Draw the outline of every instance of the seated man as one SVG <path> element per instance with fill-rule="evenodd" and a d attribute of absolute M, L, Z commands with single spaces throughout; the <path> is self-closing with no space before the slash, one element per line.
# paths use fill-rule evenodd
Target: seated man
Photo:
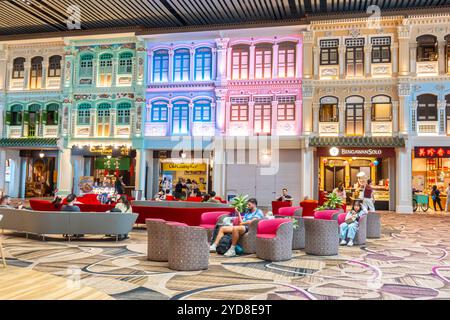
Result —
<path fill-rule="evenodd" d="M 287 194 L 288 190 L 287 188 L 283 188 L 282 191 L 282 195 L 276 199 L 278 200 L 276 201 L 292 201 L 292 196 L 291 196 Z"/>
<path fill-rule="evenodd" d="M 221 201 L 216 198 L 216 193 L 215 191 L 211 191 L 209 194 L 209 198 L 207 202 L 212 203 L 221 203 Z"/>
<path fill-rule="evenodd" d="M 80 208 L 74 204 L 76 200 L 76 195 L 74 194 L 69 194 L 66 199 L 67 203 L 66 205 L 63 205 L 60 211 L 69 212 L 80 212 Z"/>
<path fill-rule="evenodd" d="M 231 233 L 232 235 L 232 243 L 230 248 L 224 255 L 228 257 L 236 256 L 235 248 L 239 240 L 240 236 L 248 232 L 250 223 L 257 219 L 263 219 L 264 215 L 262 211 L 257 208 L 257 201 L 254 197 L 248 200 L 247 209 L 242 217 L 240 213 L 236 209 L 237 215 L 236 219 L 239 219 L 240 223 L 239 225 L 225 226 L 221 227 L 216 238 L 214 242 L 210 247 L 210 252 L 215 252 L 218 245 L 222 237 L 226 234 Z"/>

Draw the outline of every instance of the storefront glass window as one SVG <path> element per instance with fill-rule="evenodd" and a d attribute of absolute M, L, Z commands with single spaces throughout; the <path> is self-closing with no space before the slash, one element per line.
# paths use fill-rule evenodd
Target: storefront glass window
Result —
<path fill-rule="evenodd" d="M 211 49 L 209 48 L 200 48 L 196 50 L 195 57 L 195 80 L 210 80 L 212 75 L 212 56 Z"/>
<path fill-rule="evenodd" d="M 156 82 L 163 82 L 168 81 L 168 75 L 169 57 L 168 50 L 159 50 L 154 53 L 153 62 L 153 81 Z"/>

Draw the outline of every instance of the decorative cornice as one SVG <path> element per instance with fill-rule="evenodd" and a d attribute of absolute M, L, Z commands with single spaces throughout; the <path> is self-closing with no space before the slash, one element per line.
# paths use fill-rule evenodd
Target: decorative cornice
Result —
<path fill-rule="evenodd" d="M 185 90 L 203 88 L 213 89 L 214 87 L 214 82 L 210 81 L 207 82 L 201 82 L 193 83 L 195 82 L 183 83 L 169 83 L 155 84 L 155 83 L 147 85 L 147 89 L 165 89 L 169 90 L 176 89 L 187 89 Z"/>

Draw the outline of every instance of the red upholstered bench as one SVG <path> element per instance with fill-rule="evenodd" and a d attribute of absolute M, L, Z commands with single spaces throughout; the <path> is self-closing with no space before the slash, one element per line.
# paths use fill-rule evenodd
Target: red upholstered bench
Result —
<path fill-rule="evenodd" d="M 50 201 L 46 200 L 30 199 L 30 208 L 31 206 L 32 210 L 39 211 L 60 211 L 61 206 L 58 207 L 60 208 L 55 208 L 53 204 Z"/>
<path fill-rule="evenodd" d="M 201 215 L 206 212 L 213 212 L 217 211 L 226 212 L 234 212 L 234 208 L 215 208 L 211 207 L 197 208 L 170 207 L 146 206 L 133 206 L 133 212 L 139 214 L 136 224 L 145 224 L 145 219 L 151 218 L 155 219 L 156 218 L 163 219 L 167 221 L 172 221 L 184 223 L 191 226 L 199 226 L 201 223 Z"/>
<path fill-rule="evenodd" d="M 292 202 L 290 201 L 272 201 L 272 211 L 274 216 L 278 215 L 279 213 L 279 209 L 285 207 L 290 207 L 292 206 Z"/>
<path fill-rule="evenodd" d="M 297 216 L 301 217 L 303 209 L 299 206 L 297 207 L 285 207 L 279 208 L 277 216 L 281 218 L 284 217 L 292 217 Z"/>
<path fill-rule="evenodd" d="M 104 212 L 111 211 L 115 206 L 116 205 L 102 204 L 75 204 L 80 208 L 81 212 Z"/>
<path fill-rule="evenodd" d="M 203 198 L 201 197 L 188 197 L 186 201 L 191 202 L 202 202 Z"/>
<path fill-rule="evenodd" d="M 204 228 L 207 229 L 213 230 L 219 219 L 223 216 L 227 216 L 231 213 L 227 211 L 214 211 L 210 212 L 206 212 L 202 213 L 201 218 L 201 220 L 199 226 Z"/>

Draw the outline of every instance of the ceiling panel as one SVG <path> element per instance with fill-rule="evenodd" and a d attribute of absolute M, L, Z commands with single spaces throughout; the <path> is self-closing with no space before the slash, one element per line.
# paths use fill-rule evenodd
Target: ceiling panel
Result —
<path fill-rule="evenodd" d="M 66 20 L 68 16 L 67 9 L 70 5 L 78 5 L 81 11 L 81 30 L 89 30 L 127 28 L 132 30 L 134 28 L 164 30 L 169 28 L 217 25 L 231 25 L 254 22 L 297 20 L 325 16 L 337 17 L 342 13 L 364 13 L 369 5 L 374 4 L 380 6 L 382 14 L 387 14 L 393 10 L 399 10 L 419 8 L 435 8 L 440 6 L 446 10 L 450 10 L 450 0 L 0 0 L 0 36 L 7 36 L 38 33 L 67 32 Z M 408 12 L 414 13 L 412 9 Z"/>

